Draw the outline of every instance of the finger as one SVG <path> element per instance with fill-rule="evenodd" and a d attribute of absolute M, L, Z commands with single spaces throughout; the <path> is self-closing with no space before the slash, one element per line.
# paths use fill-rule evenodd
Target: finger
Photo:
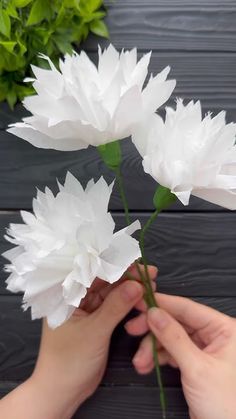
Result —
<path fill-rule="evenodd" d="M 229 317 L 211 308 L 193 301 L 187 298 L 162 294 L 158 293 L 156 296 L 158 306 L 159 306 L 166 311 L 177 320 L 182 323 L 196 330 L 197 329 L 203 328 L 211 322 L 221 322 Z"/>
<path fill-rule="evenodd" d="M 148 366 L 153 365 L 153 344 L 152 339 L 150 333 L 143 338 L 137 351 L 133 359 L 133 361 L 134 365 L 142 368 L 143 367 L 147 368 Z M 161 351 L 165 350 L 164 349 L 159 341 L 157 341 L 156 344 L 156 349 L 158 353 L 158 355 Z"/>
<path fill-rule="evenodd" d="M 154 368 L 154 364 L 153 357 L 147 360 L 147 362 L 141 362 L 141 358 L 139 362 L 135 361 L 135 358 L 133 361 L 134 366 L 136 370 L 139 374 L 147 374 L 151 372 Z M 157 354 L 158 358 L 158 362 L 160 366 L 170 365 L 170 366 L 174 368 L 178 368 L 176 363 L 173 360 L 170 355 L 166 350 L 162 349 L 160 349 Z"/>
<path fill-rule="evenodd" d="M 92 292 L 98 292 L 102 289 L 108 285 L 110 285 L 107 282 L 99 278 L 96 278 L 93 282 L 88 291 L 89 294 L 90 290 Z"/>
<path fill-rule="evenodd" d="M 140 281 L 141 280 L 139 270 L 140 270 L 142 274 L 145 274 L 145 269 L 144 265 L 140 264 L 139 263 L 137 268 L 136 264 L 133 264 L 128 270 L 128 271 L 135 279 Z M 148 265 L 148 271 L 150 280 L 151 280 L 155 281 L 158 274 L 158 268 L 152 265 Z M 124 275 L 125 277 L 125 274 Z"/>
<path fill-rule="evenodd" d="M 162 309 L 158 308 L 153 308 L 148 311 L 147 321 L 152 331 L 163 346 L 170 355 L 174 360 L 182 371 L 184 373 L 189 370 L 189 365 L 197 366 L 204 358 L 203 352 L 194 344 L 180 323 L 168 313 Z"/>
<path fill-rule="evenodd" d="M 141 299 L 135 306 L 135 307 L 138 311 L 145 312 L 149 309 L 148 308 L 147 304 L 145 300 L 145 292 L 144 294 L 144 298 Z M 155 295 L 156 287 L 156 281 L 153 281 L 152 279 L 151 284 L 152 290 Z"/>
<path fill-rule="evenodd" d="M 106 298 L 102 304 L 93 314 L 95 318 L 95 325 L 94 329 L 98 328 L 97 329 L 99 333 L 103 332 L 107 334 L 112 333 L 114 329 L 117 325 L 128 313 L 134 306 L 137 301 L 142 297 L 143 293 L 143 287 L 139 283 L 135 281 L 131 281 L 127 280 L 111 291 Z"/>
<path fill-rule="evenodd" d="M 152 342 L 150 334 L 148 334 L 141 342 L 138 350 L 133 358 L 133 362 L 137 367 L 137 365 L 142 366 L 148 365 L 153 361 Z"/>
<path fill-rule="evenodd" d="M 96 285 L 100 294 L 103 299 L 107 298 L 106 297 L 112 289 L 116 288 L 118 286 L 123 282 L 129 279 L 125 273 L 121 278 L 120 280 L 113 284 L 101 285 L 101 284 L 105 282 L 99 279 L 96 279 Z M 149 265 L 148 268 L 149 274 L 151 281 L 151 285 L 154 292 L 156 289 L 156 280 L 158 269 L 154 266 Z M 134 264 L 128 268 L 128 272 L 131 274 L 134 279 L 140 282 L 140 276 L 138 272 L 137 268 Z M 139 265 L 140 269 L 143 274 L 144 271 L 144 267 L 143 265 Z M 99 289 L 100 286 L 100 291 Z"/>
<path fill-rule="evenodd" d="M 139 336 L 144 334 L 148 332 L 149 328 L 149 326 L 147 322 L 147 316 L 145 313 L 141 313 L 141 314 L 128 321 L 124 326 L 126 330 L 130 335 L 135 336 Z"/>
<path fill-rule="evenodd" d="M 99 293 L 91 293 L 84 307 L 82 307 L 87 313 L 91 313 L 93 312 L 102 304 L 103 300 L 100 295 Z"/>
<path fill-rule="evenodd" d="M 106 298 L 106 297 L 111 291 L 122 283 L 128 280 L 131 280 L 128 278 L 121 278 L 121 279 L 113 284 L 107 284 L 108 286 L 102 288 L 99 292 L 103 300 Z M 155 292 L 156 288 L 156 283 L 155 281 L 151 281 L 151 285 L 154 292 Z M 139 281 L 137 280 L 137 282 L 141 282 Z"/>
<path fill-rule="evenodd" d="M 141 299 L 140 302 L 139 300 L 135 306 L 135 310 L 136 309 L 141 312 L 147 312 L 148 308 L 147 304 L 144 299 Z"/>
<path fill-rule="evenodd" d="M 142 340 L 138 350 L 133 358 L 132 362 L 139 373 L 145 373 L 153 368 L 153 357 L 152 346 L 152 342 L 150 334 L 149 334 Z"/>
<path fill-rule="evenodd" d="M 142 375 L 147 374 L 148 374 L 153 370 L 154 366 L 154 362 L 152 359 L 149 364 L 143 365 L 138 365 L 134 364 L 134 366 L 137 372 Z"/>
<path fill-rule="evenodd" d="M 146 374 L 152 370 L 154 366 L 153 355 L 153 347 L 150 335 L 149 333 L 142 341 L 137 352 L 136 353 L 133 359 L 133 363 L 137 371 L 142 374 Z M 157 345 L 156 347 L 159 365 L 169 365 L 174 368 L 178 368 L 177 364 L 171 356 L 163 347 L 159 341 L 157 341 Z"/>

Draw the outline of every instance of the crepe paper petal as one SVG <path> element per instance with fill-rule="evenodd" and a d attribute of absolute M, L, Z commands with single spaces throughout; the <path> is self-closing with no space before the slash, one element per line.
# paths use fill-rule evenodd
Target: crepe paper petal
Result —
<path fill-rule="evenodd" d="M 14 126 L 9 128 L 8 131 L 14 135 L 18 136 L 27 141 L 36 147 L 41 148 L 49 149 L 53 149 L 61 151 L 73 151 L 78 149 L 83 149 L 88 147 L 88 144 L 83 142 L 78 139 L 69 138 L 55 139 L 41 132 L 32 126 L 23 123 L 19 123 Z"/>
<path fill-rule="evenodd" d="M 151 115 L 147 118 L 143 118 L 133 129 L 132 139 L 143 159 L 144 171 L 149 174 L 161 185 L 169 189 L 184 205 L 188 205 L 190 196 L 193 195 L 213 203 L 232 210 L 236 209 L 236 124 L 232 123 L 226 124 L 226 114 L 224 110 L 214 117 L 209 113 L 202 118 L 201 102 L 191 101 L 185 105 L 182 100 L 178 98 L 175 109 L 166 108 L 166 116 L 164 121 L 157 115 Z"/>
<path fill-rule="evenodd" d="M 98 277 L 110 283 L 113 283 L 117 281 L 125 271 L 121 272 L 121 266 L 126 266 L 126 270 L 136 259 L 138 259 L 141 255 L 139 247 L 138 242 L 131 237 L 123 231 L 123 233 L 114 235 L 109 248 L 104 251 L 101 256 L 101 266 L 98 272 Z"/>
<path fill-rule="evenodd" d="M 212 203 L 226 208 L 230 210 L 236 210 L 236 187 L 235 185 L 235 190 L 233 191 L 221 189 L 201 189 L 199 190 L 195 189 L 193 193 L 193 195 L 204 200 Z"/>
<path fill-rule="evenodd" d="M 24 224 L 10 224 L 5 238 L 16 246 L 2 254 L 9 261 L 4 270 L 10 274 L 7 280 L 7 289 L 13 292 L 23 292 L 23 309 L 31 308 L 32 319 L 46 317 L 50 327 L 55 328 L 68 319 L 84 297 L 96 278 L 100 275 L 102 279 L 111 283 L 118 280 L 132 263 L 141 255 L 138 242 L 130 235 L 140 227 L 138 220 L 130 226 L 114 234 L 115 225 L 114 220 L 108 210 L 108 206 L 113 184 L 108 185 L 102 177 L 96 182 L 90 180 L 85 190 L 71 173 L 67 173 L 64 185 L 59 184 L 59 191 L 55 196 L 47 186 L 44 192 L 37 190 L 37 196 L 33 201 L 33 214 L 26 211 L 20 211 Z"/>
<path fill-rule="evenodd" d="M 66 53 L 64 60 L 60 60 L 58 71 L 49 58 L 43 55 L 41 57 L 49 62 L 50 69 L 45 69 L 32 66 L 34 77 L 33 85 L 37 94 L 25 99 L 23 103 L 32 116 L 24 118 L 22 123 L 11 124 L 8 131 L 37 147 L 68 151 L 84 149 L 91 145 L 96 147 L 113 141 L 122 139 L 131 135 L 133 125 L 139 122 L 145 113 L 153 113 L 168 100 L 175 86 L 175 80 L 166 80 L 170 69 L 168 66 L 160 74 L 149 80 L 147 86 L 143 88 L 148 72 L 148 68 L 152 52 L 147 53 L 138 62 L 136 47 L 130 51 L 122 50 L 120 54 L 112 45 L 103 50 L 98 49 L 98 67 L 93 63 L 84 51 L 79 53 L 74 52 L 72 56 Z"/>

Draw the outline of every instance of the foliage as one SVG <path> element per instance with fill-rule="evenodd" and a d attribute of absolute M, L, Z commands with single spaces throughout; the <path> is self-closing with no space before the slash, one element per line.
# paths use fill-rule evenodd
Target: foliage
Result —
<path fill-rule="evenodd" d="M 17 100 L 21 100 L 27 95 L 31 94 L 34 91 L 32 87 L 23 83 L 24 78 L 31 75 L 30 68 L 30 64 L 35 64 L 44 67 L 48 64 L 38 56 L 38 52 L 48 55 L 52 60 L 56 64 L 60 55 L 67 53 L 71 54 L 74 47 L 86 39 L 90 31 L 102 37 L 108 37 L 108 30 L 103 20 L 106 14 L 106 11 L 103 5 L 103 0 L 0 0 L 0 101 L 7 100 L 10 106 L 13 107 Z"/>

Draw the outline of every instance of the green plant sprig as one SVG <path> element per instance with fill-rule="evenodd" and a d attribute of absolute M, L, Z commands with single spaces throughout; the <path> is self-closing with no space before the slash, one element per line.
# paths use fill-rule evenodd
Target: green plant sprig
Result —
<path fill-rule="evenodd" d="M 81 42 L 85 40 L 90 32 L 108 39 L 109 35 L 104 19 L 106 15 L 106 8 L 104 7 L 103 0 L 51 0 L 50 2 L 46 0 L 0 0 L 0 101 L 6 100 L 12 109 L 17 100 L 21 100 L 26 96 L 33 93 L 33 87 L 22 83 L 25 77 L 31 76 L 30 64 L 34 64 L 43 67 L 47 66 L 47 62 L 39 57 L 37 53 L 42 53 L 49 56 L 56 66 L 58 64 L 58 60 L 61 54 L 71 53 Z"/>

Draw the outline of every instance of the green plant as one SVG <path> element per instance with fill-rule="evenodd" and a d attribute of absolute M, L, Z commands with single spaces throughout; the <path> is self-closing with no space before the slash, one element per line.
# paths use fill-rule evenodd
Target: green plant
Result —
<path fill-rule="evenodd" d="M 107 27 L 103 20 L 106 14 L 106 10 L 101 0 L 0 0 L 0 101 L 6 100 L 12 108 L 17 100 L 21 100 L 26 96 L 33 93 L 33 87 L 23 83 L 24 78 L 31 75 L 30 65 L 34 64 L 46 67 L 47 63 L 38 56 L 38 52 L 48 55 L 56 65 L 60 55 L 67 53 L 71 54 L 74 47 L 87 38 L 90 31 L 97 35 L 104 37 L 109 36 Z"/>

